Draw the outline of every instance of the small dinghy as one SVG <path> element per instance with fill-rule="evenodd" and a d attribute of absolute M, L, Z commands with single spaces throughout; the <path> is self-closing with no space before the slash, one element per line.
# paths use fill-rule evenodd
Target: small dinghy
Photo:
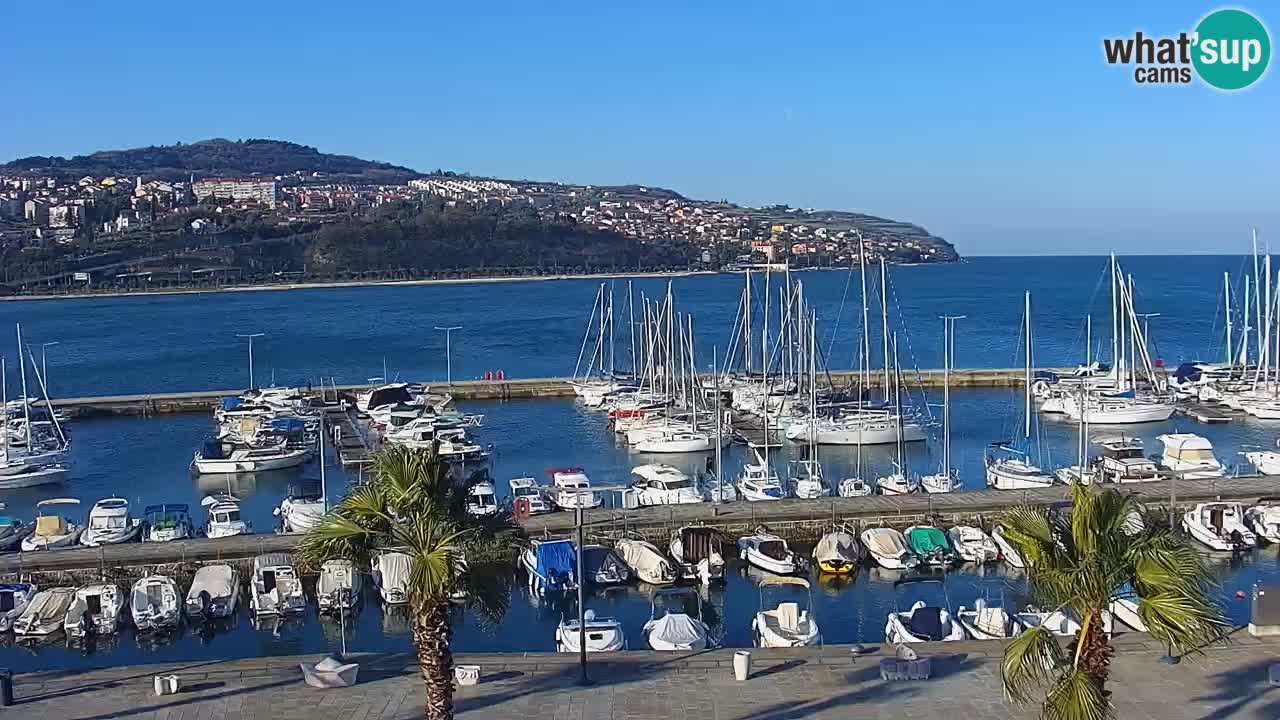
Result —
<path fill-rule="evenodd" d="M 17 637 L 40 637 L 49 635 L 62 629 L 68 609 L 75 600 L 76 588 L 58 587 L 37 592 L 13 624 L 13 631 Z"/>
<path fill-rule="evenodd" d="M 854 535 L 846 528 L 842 526 L 833 529 L 822 536 L 813 549 L 813 559 L 820 573 L 835 575 L 846 575 L 854 572 L 865 555 L 865 550 Z"/>
<path fill-rule="evenodd" d="M 925 564 L 936 567 L 946 567 L 958 562 L 959 557 L 945 533 L 932 525 L 916 525 L 908 527 L 904 533 L 907 545 L 916 556 Z"/>
<path fill-rule="evenodd" d="M 403 605 L 409 602 L 408 588 L 413 565 L 412 557 L 402 552 L 391 551 L 379 553 L 372 560 L 372 575 L 374 584 L 378 589 L 384 603 L 391 605 Z"/>
<path fill-rule="evenodd" d="M 720 550 L 724 542 L 724 536 L 713 528 L 701 526 L 685 526 L 671 533 L 670 552 L 678 567 L 682 578 L 688 580 L 699 580 L 704 586 L 715 580 L 721 580 L 724 576 L 725 562 Z"/>
<path fill-rule="evenodd" d="M 237 609 L 241 590 L 240 573 L 234 566 L 223 564 L 202 566 L 197 570 L 185 599 L 184 607 L 187 617 L 193 621 L 214 620 L 233 616 Z"/>
<path fill-rule="evenodd" d="M 68 498 L 58 498 L 37 502 L 37 516 L 33 533 L 21 541 L 22 552 L 29 552 L 67 547 L 74 545 L 82 530 L 81 526 L 57 513 L 79 506 L 80 500 Z"/>
<path fill-rule="evenodd" d="M 1245 522 L 1259 538 L 1270 543 L 1280 543 L 1280 498 L 1261 498 L 1245 511 Z"/>
<path fill-rule="evenodd" d="M 91 635 L 100 637 L 116 634 L 125 604 L 125 596 L 115 584 L 103 583 L 84 586 L 76 590 L 74 600 L 68 610 L 64 620 L 64 629 L 68 639 L 74 641 L 81 640 Z"/>
<path fill-rule="evenodd" d="M 530 545 L 521 555 L 521 563 L 528 575 L 531 594 L 539 596 L 576 588 L 576 548 L 572 540 L 535 540 L 530 540 Z"/>
<path fill-rule="evenodd" d="M 782 538 L 767 532 L 760 527 L 755 534 L 738 538 L 737 545 L 740 558 L 751 565 L 766 571 L 781 575 L 788 575 L 796 573 L 801 569 L 799 559 Z"/>
<path fill-rule="evenodd" d="M 895 591 L 903 588 L 935 583 L 942 588 L 943 606 L 932 606 L 921 600 L 914 602 L 908 611 L 899 610 L 889 613 L 885 631 L 886 642 L 894 644 L 942 641 L 957 641 L 966 639 L 966 634 L 962 625 L 956 621 L 949 609 L 950 603 L 946 596 L 945 585 L 939 580 L 928 578 L 904 578 L 894 582 Z"/>
<path fill-rule="evenodd" d="M 615 550 L 640 581 L 655 585 L 663 585 L 675 582 L 679 575 L 675 566 L 657 547 L 646 541 L 630 539 L 620 539 L 615 544 Z"/>
<path fill-rule="evenodd" d="M 35 531 L 35 522 L 25 522 L 11 517 L 0 515 L 0 552 L 8 552 L 20 549 L 22 542 Z M 4 509 L 0 505 L 0 510 Z"/>
<path fill-rule="evenodd" d="M 581 626 L 576 618 L 562 620 L 555 632 L 556 651 L 563 653 L 578 653 L 583 645 L 584 635 L 586 653 L 616 652 L 625 649 L 625 635 L 621 622 L 614 618 L 597 618 L 593 610 L 588 609 L 584 613 L 584 622 Z"/>
<path fill-rule="evenodd" d="M 321 566 L 316 588 L 317 601 L 320 613 L 346 613 L 351 611 L 359 604 L 361 596 L 362 576 L 351 561 L 339 559 L 325 561 Z"/>
<path fill-rule="evenodd" d="M 0 583 L 0 632 L 9 632 L 13 627 L 15 622 L 22 614 L 37 591 L 37 587 L 32 583 Z"/>
<path fill-rule="evenodd" d="M 145 542 L 167 542 L 191 538 L 195 536 L 193 523 L 190 514 L 188 505 L 184 503 L 174 504 L 151 505 L 144 508 Z"/>
<path fill-rule="evenodd" d="M 892 528 L 883 527 L 864 530 L 859 536 L 863 545 L 878 565 L 883 568 L 893 570 L 915 567 L 919 563 L 919 559 L 908 547 L 903 534 Z"/>
<path fill-rule="evenodd" d="M 708 647 L 709 628 L 702 619 L 701 601 L 696 590 L 688 587 L 658 589 L 651 597 L 651 617 L 642 630 L 649 648 L 658 651 L 698 651 Z M 695 611 L 691 614 L 687 611 L 691 608 Z"/>
<path fill-rule="evenodd" d="M 603 545 L 585 545 L 582 550 L 583 574 L 588 585 L 604 586 L 621 584 L 630 580 L 632 576 L 631 571 L 627 564 L 613 549 Z"/>
<path fill-rule="evenodd" d="M 300 613 L 305 610 L 306 604 L 302 586 L 294 567 L 291 555 L 284 553 L 271 553 L 255 557 L 254 562 L 254 570 L 250 591 L 250 608 L 255 616 L 282 616 Z"/>
<path fill-rule="evenodd" d="M 96 547 L 102 545 L 126 543 L 139 539 L 143 526 L 141 520 L 130 515 L 128 501 L 122 498 L 106 498 L 96 502 L 89 513 L 88 525 L 80 535 L 79 543 L 86 547 Z"/>
<path fill-rule="evenodd" d="M 1015 614 L 1015 619 L 1027 628 L 1041 626 L 1046 627 L 1053 635 L 1061 637 L 1073 637 L 1079 633 L 1081 626 L 1079 622 L 1069 614 L 1063 611 L 1046 612 L 1038 610 L 1033 607 L 1029 607 Z M 1109 634 L 1110 615 L 1104 612 L 1104 630 Z"/>
<path fill-rule="evenodd" d="M 760 593 L 759 610 L 753 619 L 752 628 L 755 646 L 763 648 L 781 648 L 811 646 L 822 642 L 818 625 L 811 615 L 812 601 L 809 594 L 810 583 L 802 578 L 779 576 L 766 576 L 760 579 L 759 587 Z M 805 592 L 806 606 L 802 608 L 798 602 L 781 602 L 771 609 L 766 609 L 765 595 L 768 588 L 802 587 Z"/>
<path fill-rule="evenodd" d="M 998 524 L 993 527 L 991 535 L 993 541 L 998 548 L 1001 556 L 1005 563 L 1012 567 L 1021 569 L 1026 567 L 1026 563 L 1020 554 L 1006 536 L 1003 526 Z"/>
<path fill-rule="evenodd" d="M 990 536 L 980 528 L 973 526 L 959 525 L 951 528 L 947 531 L 948 538 L 962 561 L 981 564 L 996 560 L 999 556 L 999 549 Z"/>
<path fill-rule="evenodd" d="M 133 585 L 131 595 L 131 612 L 134 624 L 140 633 L 175 628 L 179 624 L 181 606 L 177 586 L 173 579 L 160 575 L 152 575 L 141 578 Z"/>

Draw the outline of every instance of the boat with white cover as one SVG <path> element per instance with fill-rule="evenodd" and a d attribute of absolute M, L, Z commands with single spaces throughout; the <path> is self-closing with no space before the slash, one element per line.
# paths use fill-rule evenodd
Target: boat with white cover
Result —
<path fill-rule="evenodd" d="M 1012 567 L 1020 569 L 1025 568 L 1026 564 L 1021 555 L 1005 535 L 1005 530 L 1002 525 L 997 524 L 993 528 L 991 535 L 992 540 L 999 549 L 1001 557 L 1005 563 Z"/>
<path fill-rule="evenodd" d="M 861 478 L 853 477 L 842 480 L 839 485 L 839 495 L 846 498 L 853 497 L 866 497 L 872 495 L 874 490 L 873 486 Z"/>
<path fill-rule="evenodd" d="M 614 618 L 601 618 L 596 616 L 593 610 L 588 609 L 584 613 L 584 623 L 580 626 L 576 618 L 562 620 L 557 627 L 555 635 L 556 651 L 562 653 L 578 653 L 583 646 L 582 639 L 585 634 L 585 649 L 587 653 L 614 652 L 624 650 L 626 646 L 624 629 L 620 621 Z"/>
<path fill-rule="evenodd" d="M 1028 628 L 1016 614 L 1011 614 L 1002 606 L 989 605 L 984 598 L 976 598 L 972 610 L 960 605 L 956 612 L 956 620 L 973 640 L 1000 640 L 1013 638 Z"/>
<path fill-rule="evenodd" d="M 846 575 L 854 572 L 865 556 L 866 552 L 856 537 L 847 527 L 838 526 L 825 533 L 813 547 L 812 557 L 819 572 L 832 575 Z"/>
<path fill-rule="evenodd" d="M 391 605 L 401 605 L 409 603 L 409 582 L 413 567 L 413 560 L 410 555 L 397 551 L 378 553 L 372 560 L 372 572 L 373 582 L 379 591 L 384 603 Z"/>
<path fill-rule="evenodd" d="M 1258 537 L 1270 543 L 1280 543 L 1280 498 L 1261 498 L 1245 511 L 1245 522 Z"/>
<path fill-rule="evenodd" d="M 949 528 L 947 534 L 955 550 L 964 562 L 982 563 L 994 561 L 999 558 L 999 549 L 991 537 L 979 527 L 963 525 L 959 525 Z"/>
<path fill-rule="evenodd" d="M 751 565 L 771 573 L 786 575 L 797 573 L 802 569 L 799 558 L 789 547 L 785 540 L 778 536 L 768 532 L 761 527 L 754 534 L 738 538 L 737 545 L 740 559 Z"/>
<path fill-rule="evenodd" d="M 134 624 L 139 632 L 157 631 L 177 627 L 181 616 L 182 604 L 176 582 L 171 578 L 160 575 L 151 575 L 142 578 L 135 582 L 130 593 L 130 609 Z"/>
<path fill-rule="evenodd" d="M 662 464 L 644 464 L 632 468 L 629 488 L 636 498 L 640 506 L 691 504 L 703 502 L 703 498 L 693 481 L 686 473 L 670 465 Z"/>
<path fill-rule="evenodd" d="M 88 525 L 80 535 L 79 544 L 88 547 L 95 547 L 102 545 L 130 542 L 138 539 L 143 528 L 142 520 L 130 516 L 128 501 L 122 498 L 106 498 L 96 502 L 89 513 Z"/>
<path fill-rule="evenodd" d="M 202 565 L 196 572 L 185 598 L 184 607 L 186 616 L 193 621 L 214 620 L 235 616 L 237 610 L 241 591 L 241 579 L 239 570 L 233 565 L 224 564 Z"/>
<path fill-rule="evenodd" d="M 290 486 L 288 493 L 273 513 L 281 519 L 283 529 L 285 533 L 303 533 L 320 525 L 327 512 L 327 502 L 319 483 L 307 483 Z"/>
<path fill-rule="evenodd" d="M 699 526 L 684 526 L 672 532 L 669 550 L 679 569 L 681 577 L 688 580 L 698 580 L 705 585 L 714 580 L 723 580 L 726 562 L 720 551 L 725 538 L 714 528 Z"/>
<path fill-rule="evenodd" d="M 615 550 L 637 578 L 643 582 L 655 585 L 673 584 L 680 575 L 674 563 L 655 546 L 649 542 L 633 539 L 620 539 L 615 544 Z"/>
<path fill-rule="evenodd" d="M 919 558 L 911 552 L 902 533 L 892 528 L 883 527 L 865 529 L 860 535 L 861 542 L 876 563 L 885 569 L 901 569 L 915 567 L 919 562 Z"/>
<path fill-rule="evenodd" d="M 687 587 L 674 587 L 656 590 L 651 596 L 651 617 L 643 627 L 642 631 L 649 648 L 656 651 L 696 651 L 706 649 L 709 644 L 709 628 L 703 620 L 701 599 L 695 589 Z M 691 608 L 695 611 L 691 614 L 687 611 Z"/>
<path fill-rule="evenodd" d="M 1190 433 L 1161 434 L 1156 438 L 1164 445 L 1160 463 L 1166 470 L 1177 475 L 1179 479 L 1217 479 L 1225 477 L 1224 467 L 1214 454 L 1212 444 L 1204 437 Z"/>
<path fill-rule="evenodd" d="M 351 561 L 343 559 L 332 559 L 322 563 L 317 581 L 316 592 L 318 606 L 321 613 L 343 613 L 352 611 L 360 602 L 363 577 Z"/>
<path fill-rule="evenodd" d="M 805 647 L 819 644 L 822 640 L 819 625 L 812 616 L 812 601 L 809 581 L 803 578 L 783 576 L 765 576 L 759 580 L 760 600 L 759 609 L 751 622 L 755 647 L 773 648 Z M 767 588 L 802 588 L 807 599 L 806 606 L 802 608 L 798 602 L 780 602 L 773 608 L 767 610 L 765 597 Z"/>
<path fill-rule="evenodd" d="M 49 635 L 62 629 L 68 609 L 75 600 L 76 589 L 71 587 L 57 587 L 36 592 L 12 626 L 16 637 L 40 637 Z"/>
<path fill-rule="evenodd" d="M 64 510 L 78 507 L 81 501 L 71 498 L 57 498 L 40 501 L 37 505 L 37 515 L 34 532 L 22 540 L 21 547 L 23 552 L 61 548 L 74 545 L 82 531 L 82 527 L 58 513 Z"/>
<path fill-rule="evenodd" d="M 76 590 L 75 598 L 70 606 L 64 619 L 64 631 L 70 640 L 80 640 L 89 635 L 102 636 L 112 635 L 116 632 L 123 613 L 125 594 L 114 583 L 101 583 L 82 586 Z"/>
<path fill-rule="evenodd" d="M 1210 502 L 1198 504 L 1183 515 L 1182 524 L 1184 531 L 1203 544 L 1213 550 L 1222 551 L 1238 551 L 1250 549 L 1257 546 L 1257 538 L 1245 522 L 1245 512 L 1241 503 L 1231 502 Z"/>
<path fill-rule="evenodd" d="M 957 641 L 966 639 L 965 629 L 954 617 L 949 609 L 950 605 L 946 595 L 945 585 L 939 580 L 928 578 L 906 578 L 894 581 L 895 591 L 905 587 L 916 587 L 926 584 L 936 584 L 943 589 L 943 606 L 932 606 L 921 600 L 915 601 L 907 611 L 898 610 L 889 613 L 885 631 L 886 642 L 893 644 L 945 641 Z"/>
<path fill-rule="evenodd" d="M 0 632 L 9 632 L 16 621 L 22 614 L 38 589 L 35 584 L 23 582 L 0 584 Z"/>
<path fill-rule="evenodd" d="M 250 609 L 255 616 L 284 616 L 303 612 L 307 606 L 301 581 L 298 577 L 291 555 L 287 553 L 269 553 L 255 557 L 253 564 L 253 575 L 250 585 Z"/>

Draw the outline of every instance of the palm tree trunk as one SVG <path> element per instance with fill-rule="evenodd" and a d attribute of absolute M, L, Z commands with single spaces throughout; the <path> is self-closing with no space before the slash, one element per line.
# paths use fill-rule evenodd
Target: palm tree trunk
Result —
<path fill-rule="evenodd" d="M 1100 691 L 1105 692 L 1105 687 L 1109 674 L 1110 665 L 1114 652 L 1102 627 L 1099 615 L 1093 615 L 1094 622 L 1087 622 L 1082 632 L 1077 638 L 1075 651 L 1078 657 L 1077 666 L 1087 674 L 1097 685 Z"/>
<path fill-rule="evenodd" d="M 453 662 L 450 646 L 452 632 L 449 617 L 449 607 L 447 603 L 427 602 L 418 607 L 414 613 L 412 630 L 413 640 L 425 686 L 425 698 L 424 717 L 428 720 L 453 720 L 454 715 L 453 706 L 454 679 Z"/>

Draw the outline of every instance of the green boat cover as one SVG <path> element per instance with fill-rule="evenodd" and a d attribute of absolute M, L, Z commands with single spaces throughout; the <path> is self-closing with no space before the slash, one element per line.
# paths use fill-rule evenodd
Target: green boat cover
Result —
<path fill-rule="evenodd" d="M 931 527 L 910 529 L 906 539 L 911 550 L 919 555 L 926 556 L 936 553 L 949 554 L 952 548 L 946 536 L 940 529 Z"/>

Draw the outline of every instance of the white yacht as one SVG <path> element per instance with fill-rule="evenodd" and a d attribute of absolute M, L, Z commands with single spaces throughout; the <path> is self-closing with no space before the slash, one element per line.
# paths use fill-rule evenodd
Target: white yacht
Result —
<path fill-rule="evenodd" d="M 152 575 L 141 578 L 133 585 L 130 600 L 131 612 L 135 627 L 141 632 L 169 629 L 178 626 L 183 605 L 175 581 L 171 578 L 160 575 Z"/>
<path fill-rule="evenodd" d="M 1160 464 L 1168 471 L 1176 475 L 1180 479 L 1217 479 L 1225 477 L 1225 471 L 1223 465 L 1214 455 L 1212 444 L 1204 437 L 1189 433 L 1160 434 L 1157 439 L 1164 445 Z"/>
<path fill-rule="evenodd" d="M 902 442 L 924 442 L 927 437 L 923 427 L 917 421 L 900 418 L 893 411 L 866 411 L 834 418 L 799 418 L 787 427 L 786 437 L 793 442 L 809 442 L 811 437 L 817 445 L 881 445 L 898 443 L 900 432 Z"/>
<path fill-rule="evenodd" d="M 74 640 L 82 639 L 88 635 L 104 636 L 114 634 L 117 630 L 125 603 L 124 593 L 113 583 L 103 583 L 83 586 L 76 590 L 75 599 L 68 609 L 64 622 L 64 630 L 68 638 Z"/>
<path fill-rule="evenodd" d="M 830 495 L 830 490 L 825 483 L 821 464 L 815 459 L 794 460 L 791 464 L 792 470 L 788 485 L 792 496 L 801 499 L 816 499 Z"/>
<path fill-rule="evenodd" d="M 205 535 L 209 538 L 221 538 L 252 533 L 248 524 L 241 516 L 241 511 L 238 498 L 227 494 L 219 494 L 205 497 L 200 503 L 207 510 L 207 523 L 205 529 Z"/>
<path fill-rule="evenodd" d="M 660 464 L 645 464 L 634 467 L 631 472 L 630 489 L 634 494 L 640 506 L 690 504 L 703 502 L 703 497 L 687 474 L 670 465 Z"/>
<path fill-rule="evenodd" d="M 1175 408 L 1172 403 L 1154 399 L 1138 398 L 1130 391 L 1125 393 L 1113 394 L 1098 394 L 1086 398 L 1082 404 L 1078 398 L 1069 396 L 1064 399 L 1064 409 L 1067 416 L 1074 420 L 1081 420 L 1090 425 L 1126 425 L 1167 421 L 1172 415 Z"/>
<path fill-rule="evenodd" d="M 1198 503 L 1194 508 L 1185 513 L 1182 520 L 1182 528 L 1194 538 L 1211 549 L 1221 551 L 1236 551 L 1250 549 L 1257 545 L 1257 538 L 1245 522 L 1245 512 L 1241 503 L 1229 502 Z"/>
<path fill-rule="evenodd" d="M 88 525 L 81 534 L 79 540 L 80 544 L 87 547 L 95 547 L 102 545 L 130 542 L 138 539 L 144 526 L 141 520 L 130 515 L 128 501 L 122 498 L 106 498 L 95 503 L 89 514 Z"/>
<path fill-rule="evenodd" d="M 212 620 L 230 617 L 236 614 L 241 591 L 240 573 L 235 566 L 227 564 L 215 564 L 200 567 L 196 572 L 186 596 L 184 605 L 186 617 L 193 620 Z"/>
<path fill-rule="evenodd" d="M 754 644 L 762 648 L 782 648 L 811 646 L 821 643 L 821 636 L 818 624 L 812 616 L 812 599 L 808 594 L 811 588 L 807 579 L 781 576 L 766 576 L 759 580 L 760 599 L 759 609 L 752 621 Z M 808 598 L 807 607 L 801 607 L 797 602 L 781 602 L 771 609 L 766 609 L 765 593 L 767 588 L 783 588 L 792 586 L 803 588 Z"/>
<path fill-rule="evenodd" d="M 511 478 L 509 485 L 513 506 L 522 501 L 526 504 L 530 515 L 534 515 L 548 512 L 552 510 L 544 498 L 536 479 L 532 477 Z"/>
<path fill-rule="evenodd" d="M 762 529 L 758 529 L 754 534 L 741 537 L 736 541 L 740 559 L 751 565 L 771 573 L 787 575 L 799 572 L 801 568 L 801 561 L 789 547 L 785 540 Z"/>
<path fill-rule="evenodd" d="M 1100 439 L 1096 442 L 1103 450 L 1101 456 L 1095 465 L 1095 475 L 1105 482 L 1122 483 L 1147 482 L 1158 480 L 1158 468 L 1155 462 L 1144 455 L 1144 448 L 1141 438 L 1118 436 Z"/>
<path fill-rule="evenodd" d="M 676 430 L 663 433 L 655 437 L 649 437 L 635 444 L 634 448 L 637 452 L 658 454 L 671 453 L 686 453 L 705 452 L 714 449 L 713 439 L 710 434 L 702 431 L 680 431 Z"/>
<path fill-rule="evenodd" d="M 1030 461 L 1026 455 L 1013 450 L 1007 446 L 1000 445 L 993 447 L 986 457 L 986 476 L 989 487 L 1001 490 L 1014 490 L 1044 488 L 1055 484 L 1055 478 Z"/>
<path fill-rule="evenodd" d="M 546 493 L 547 497 L 554 505 L 563 510 L 585 509 L 599 507 L 602 503 L 602 499 L 590 489 L 590 481 L 583 469 L 576 468 L 557 468 L 546 471 L 552 477 L 552 482 Z"/>
<path fill-rule="evenodd" d="M 748 501 L 769 501 L 783 499 L 785 493 L 776 473 L 772 468 L 766 465 L 763 457 L 756 453 L 756 463 L 744 464 L 737 480 L 737 489 L 740 495 Z"/>
<path fill-rule="evenodd" d="M 282 528 L 285 533 L 303 533 L 319 525 L 323 520 L 327 512 L 327 502 L 318 484 L 302 486 L 291 486 L 287 495 L 272 513 L 281 519 Z"/>

